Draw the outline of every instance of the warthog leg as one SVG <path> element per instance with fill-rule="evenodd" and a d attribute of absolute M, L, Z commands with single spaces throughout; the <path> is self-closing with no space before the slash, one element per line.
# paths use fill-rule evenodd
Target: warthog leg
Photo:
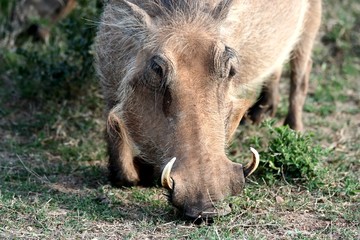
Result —
<path fill-rule="evenodd" d="M 131 140 L 128 135 L 124 124 L 122 120 L 117 116 L 113 113 L 109 113 L 107 125 L 106 139 L 108 143 L 109 165 L 108 164 L 109 172 L 109 178 L 112 184 L 119 187 L 122 186 L 128 186 L 137 185 L 140 181 L 138 173 L 134 164 L 134 160 L 133 151 L 132 147 Z"/>
<path fill-rule="evenodd" d="M 311 54 L 315 38 L 320 24 L 321 6 L 321 1 L 317 1 L 319 2 L 314 3 L 309 10 L 307 18 L 305 24 L 304 30 L 298 43 L 296 47 L 292 53 L 292 57 L 290 62 L 291 72 L 290 90 L 288 115 L 287 116 L 284 124 L 289 125 L 293 130 L 303 131 L 302 112 L 308 88 L 309 78 L 312 66 Z"/>
<path fill-rule="evenodd" d="M 301 59 L 302 61 L 298 60 L 294 62 L 293 60 L 291 63 L 291 83 L 290 88 L 289 107 L 288 114 L 285 120 L 284 125 L 289 125 L 293 129 L 299 131 L 303 131 L 302 114 L 303 106 L 305 101 L 308 88 L 309 77 L 311 69 L 312 64 L 312 60 L 308 59 L 303 67 L 301 64 L 305 59 Z"/>
<path fill-rule="evenodd" d="M 279 100 L 279 81 L 281 77 L 282 69 L 283 68 L 280 68 L 276 70 L 268 81 L 263 87 L 258 101 L 250 108 L 248 115 L 249 115 L 252 122 L 257 124 L 261 122 L 266 114 L 269 114 L 269 116 L 274 117 L 277 107 Z"/>

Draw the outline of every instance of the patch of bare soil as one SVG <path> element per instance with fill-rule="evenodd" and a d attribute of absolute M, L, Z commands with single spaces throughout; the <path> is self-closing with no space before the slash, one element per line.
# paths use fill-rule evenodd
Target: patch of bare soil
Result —
<path fill-rule="evenodd" d="M 281 220 L 285 223 L 281 232 L 283 236 L 288 236 L 301 234 L 301 235 L 309 237 L 313 237 L 316 235 L 326 235 L 328 229 L 334 226 L 341 227 L 347 226 L 349 224 L 343 219 L 338 219 L 335 221 L 327 220 L 318 215 L 320 214 L 303 211 L 301 212 L 287 212 L 279 213 Z"/>

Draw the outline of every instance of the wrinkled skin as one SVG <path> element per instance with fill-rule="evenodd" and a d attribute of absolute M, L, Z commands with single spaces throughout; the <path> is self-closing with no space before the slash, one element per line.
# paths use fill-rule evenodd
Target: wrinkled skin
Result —
<path fill-rule="evenodd" d="M 166 185 L 170 192 L 170 202 L 190 218 L 209 217 L 229 213 L 229 208 L 216 208 L 217 203 L 230 196 L 239 194 L 244 187 L 245 179 L 256 167 L 253 163 L 244 167 L 229 160 L 225 153 L 226 147 L 244 114 L 256 101 L 257 93 L 271 74 L 277 75 L 291 51 L 297 53 L 291 64 L 294 70 L 292 81 L 292 95 L 290 100 L 295 107 L 289 109 L 288 122 L 293 128 L 302 128 L 300 108 L 306 91 L 312 43 L 318 27 L 321 7 L 319 1 L 281 1 L 271 2 L 263 0 L 255 2 L 237 1 L 203 1 L 197 4 L 192 1 L 177 1 L 178 5 L 164 0 L 156 6 L 143 1 L 111 1 L 105 9 L 97 39 L 97 69 L 101 79 L 108 112 L 107 136 L 109 156 L 110 179 L 115 186 L 150 185 L 159 179 L 163 168 L 172 157 L 176 158 Z M 269 85 L 268 89 L 276 89 L 277 79 Z M 272 92 L 267 91 L 269 101 L 276 98 Z M 266 112 L 265 107 L 261 105 L 260 110 Z M 257 110 L 256 104 L 252 109 Z"/>

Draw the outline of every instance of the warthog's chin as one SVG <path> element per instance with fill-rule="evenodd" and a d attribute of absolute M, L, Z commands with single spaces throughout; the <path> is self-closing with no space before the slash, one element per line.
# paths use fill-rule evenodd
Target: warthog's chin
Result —
<path fill-rule="evenodd" d="M 232 211 L 230 207 L 228 206 L 223 206 L 220 208 L 210 208 L 206 210 L 200 212 L 195 210 L 190 209 L 185 211 L 184 213 L 187 218 L 192 219 L 200 219 L 204 220 L 211 219 L 215 217 L 218 217 L 228 215 Z"/>

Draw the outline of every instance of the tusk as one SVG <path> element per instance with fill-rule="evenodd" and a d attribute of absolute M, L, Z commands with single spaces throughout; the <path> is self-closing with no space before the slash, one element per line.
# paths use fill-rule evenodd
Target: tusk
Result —
<path fill-rule="evenodd" d="M 251 175 L 257 168 L 259 164 L 260 159 L 259 154 L 254 148 L 250 147 L 250 149 L 253 155 L 252 161 L 247 164 L 244 168 L 244 176 L 247 177 Z"/>
<path fill-rule="evenodd" d="M 163 187 L 167 188 L 172 190 L 173 186 L 173 181 L 170 177 L 170 173 L 173 165 L 176 159 L 176 157 L 174 157 L 167 163 L 162 172 L 161 177 L 161 183 Z"/>

